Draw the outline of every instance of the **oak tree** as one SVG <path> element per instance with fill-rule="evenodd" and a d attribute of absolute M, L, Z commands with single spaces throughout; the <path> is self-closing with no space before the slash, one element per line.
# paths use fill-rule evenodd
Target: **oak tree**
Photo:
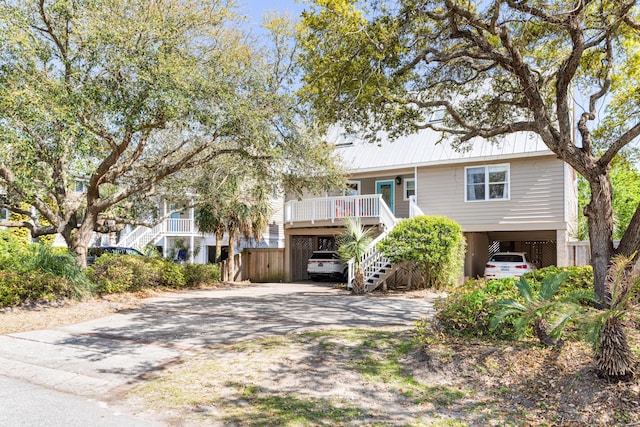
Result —
<path fill-rule="evenodd" d="M 253 38 L 244 32 L 232 0 L 206 0 L 195 2 L 176 0 L 28 0 L 0 1 L 0 207 L 27 217 L 26 221 L 0 221 L 0 226 L 29 228 L 33 237 L 60 233 L 82 266 L 93 232 L 119 231 L 123 225 L 141 220 L 140 207 L 162 187 L 168 178 L 209 165 L 237 163 L 249 170 L 261 170 L 275 178 L 290 174 L 307 174 L 333 162 L 327 148 L 309 133 L 298 131 L 290 94 L 281 91 L 273 70 L 276 65 L 256 50 Z"/>
<path fill-rule="evenodd" d="M 609 172 L 612 162 L 627 146 L 637 144 L 640 133 L 640 42 L 640 14 L 637 0 L 577 0 L 573 1 L 509 0 L 478 1 L 456 0 L 405 0 L 360 2 L 353 0 L 315 0 L 304 14 L 300 35 L 304 50 L 305 79 L 302 93 L 326 124 L 339 123 L 348 128 L 361 130 L 372 141 L 380 130 L 394 137 L 428 127 L 451 135 L 458 147 L 463 148 L 477 137 L 491 139 L 515 132 L 530 132 L 538 135 L 550 150 L 586 179 L 592 196 L 584 211 L 588 221 L 596 294 L 604 301 L 607 269 L 614 255 L 638 256 L 640 248 L 640 210 L 637 206 L 618 246 L 613 245 L 612 187 Z M 439 108 L 447 112 L 443 122 L 428 121 L 429 115 Z"/>

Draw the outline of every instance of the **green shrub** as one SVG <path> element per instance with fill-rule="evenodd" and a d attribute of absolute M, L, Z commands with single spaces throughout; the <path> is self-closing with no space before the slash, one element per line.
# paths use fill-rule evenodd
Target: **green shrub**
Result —
<path fill-rule="evenodd" d="M 93 291 L 93 285 L 83 270 L 78 267 L 74 256 L 65 248 L 55 248 L 41 244 L 31 243 L 26 244 L 19 238 L 8 232 L 0 232 L 0 270 L 10 271 L 23 274 L 31 272 L 40 272 L 55 276 L 62 277 L 70 283 L 72 288 L 72 297 L 78 299 L 91 295 Z M 68 298 L 67 294 L 58 296 L 62 298 Z"/>
<path fill-rule="evenodd" d="M 518 293 L 516 287 L 516 280 L 511 278 L 486 281 L 482 279 L 474 279 L 466 281 L 463 286 L 455 288 L 444 300 L 437 301 L 435 305 L 437 310 L 436 319 L 441 330 L 452 335 L 465 336 L 488 337 L 510 339 L 517 336 L 512 319 L 506 318 L 501 328 L 491 329 L 491 320 L 499 309 L 495 304 L 502 300 L 516 297 Z"/>
<path fill-rule="evenodd" d="M 157 259 L 156 261 L 162 263 L 162 271 L 161 282 L 162 286 L 165 286 L 175 288 L 183 287 L 187 285 L 187 281 L 185 277 L 185 273 L 184 266 L 180 264 L 177 264 L 171 261 Z"/>
<path fill-rule="evenodd" d="M 593 291 L 593 270 L 591 266 L 567 267 L 559 267 L 551 266 L 529 272 L 523 275 L 525 279 L 533 281 L 532 287 L 538 292 L 540 284 L 550 276 L 556 276 L 564 272 L 568 273 L 567 278 L 560 285 L 556 293 L 560 297 L 564 297 L 574 291 L 580 290 Z"/>
<path fill-rule="evenodd" d="M 402 220 L 378 246 L 391 261 L 396 264 L 406 261 L 414 262 L 420 271 L 424 286 L 439 289 L 450 287 L 455 285 L 462 273 L 462 268 L 464 260 L 465 242 L 462 227 L 453 220 L 440 216 L 418 216 L 413 218 Z"/>
<path fill-rule="evenodd" d="M 183 264 L 186 282 L 186 286 L 194 287 L 200 285 L 212 283 L 220 281 L 220 271 L 218 265 L 210 264 Z"/>
<path fill-rule="evenodd" d="M 14 306 L 23 303 L 44 300 L 50 301 L 62 298 L 71 298 L 75 296 L 75 291 L 74 286 L 67 278 L 40 271 L 18 272 L 5 270 L 0 272 L 0 306 Z"/>
<path fill-rule="evenodd" d="M 478 279 L 469 280 L 462 286 L 454 289 L 447 298 L 436 303 L 436 319 L 442 331 L 454 335 L 498 338 L 503 339 L 513 339 L 521 335 L 515 325 L 516 316 L 507 316 L 497 329 L 491 330 L 490 326 L 491 320 L 500 309 L 497 303 L 504 300 L 512 299 L 518 301 L 523 301 L 516 287 L 517 280 L 513 278 L 488 280 Z M 532 292 L 539 292 L 543 281 L 549 277 L 557 275 L 563 272 L 567 272 L 568 276 L 560 285 L 556 293 L 557 298 L 567 297 L 571 293 L 578 290 L 593 290 L 593 276 L 591 267 L 585 267 L 548 267 L 528 273 L 523 276 L 530 282 Z M 586 299 L 580 303 L 588 304 L 590 300 Z"/>
<path fill-rule="evenodd" d="M 170 287 L 177 288 L 185 286 L 186 282 L 182 266 L 159 258 L 153 258 L 138 256 L 104 254 L 98 258 L 88 270 L 91 278 L 96 284 L 98 293 L 109 293 L 132 292 L 147 288 L 162 287 Z"/>
<path fill-rule="evenodd" d="M 23 240 L 6 230 L 0 230 L 0 270 L 16 270 L 18 265 L 18 257 L 27 251 L 27 245 Z"/>

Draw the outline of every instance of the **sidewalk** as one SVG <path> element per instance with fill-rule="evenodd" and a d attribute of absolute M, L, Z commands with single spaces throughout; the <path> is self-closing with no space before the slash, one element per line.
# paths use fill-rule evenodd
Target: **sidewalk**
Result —
<path fill-rule="evenodd" d="M 139 308 L 103 318 L 53 329 L 18 333 L 0 336 L 0 375 L 56 391 L 97 399 L 110 399 L 121 389 L 136 382 L 144 374 L 182 357 L 191 355 L 209 346 L 270 336 L 324 329 L 408 325 L 418 318 L 430 315 L 434 311 L 431 302 L 423 299 L 408 299 L 349 295 L 344 290 L 334 289 L 328 284 L 292 284 L 271 283 L 236 288 L 179 292 L 149 299 Z"/>

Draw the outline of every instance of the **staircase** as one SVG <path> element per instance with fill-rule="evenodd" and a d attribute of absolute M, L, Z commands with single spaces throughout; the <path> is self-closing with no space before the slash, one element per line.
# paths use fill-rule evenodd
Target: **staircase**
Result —
<path fill-rule="evenodd" d="M 381 216 L 385 229 L 379 236 L 370 243 L 365 253 L 362 257 L 360 263 L 364 273 L 365 283 L 365 292 L 370 292 L 374 290 L 386 281 L 386 279 L 398 269 L 398 265 L 393 265 L 377 248 L 378 243 L 388 236 L 398 221 L 385 203 L 381 200 Z M 410 207 L 410 218 L 419 215 L 424 215 L 423 211 L 418 207 L 415 196 L 409 197 Z M 350 288 L 355 275 L 355 257 L 348 261 L 348 287 Z"/>
<path fill-rule="evenodd" d="M 390 261 L 377 249 L 377 244 L 385 238 L 395 226 L 397 220 L 386 204 L 381 201 L 381 216 L 384 227 L 384 231 L 371 242 L 360 261 L 360 265 L 363 269 L 365 281 L 365 292 L 370 292 L 376 289 L 386 278 L 393 271 L 393 267 Z M 355 257 L 348 261 L 348 287 L 350 288 L 355 275 Z"/>
<path fill-rule="evenodd" d="M 137 249 L 141 249 L 149 243 L 152 242 L 156 242 L 163 235 L 164 227 L 164 222 L 163 222 L 151 228 L 143 226 L 138 226 L 130 233 L 119 241 L 120 246 L 136 248 Z"/>

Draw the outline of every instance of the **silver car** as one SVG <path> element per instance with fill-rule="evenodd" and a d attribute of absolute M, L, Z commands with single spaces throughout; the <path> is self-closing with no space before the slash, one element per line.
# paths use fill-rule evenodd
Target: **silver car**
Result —
<path fill-rule="evenodd" d="M 491 256 L 485 266 L 485 270 L 484 277 L 487 279 L 493 279 L 509 277 L 519 277 L 528 272 L 537 269 L 536 265 L 528 260 L 527 254 L 523 252 L 497 252 Z"/>

